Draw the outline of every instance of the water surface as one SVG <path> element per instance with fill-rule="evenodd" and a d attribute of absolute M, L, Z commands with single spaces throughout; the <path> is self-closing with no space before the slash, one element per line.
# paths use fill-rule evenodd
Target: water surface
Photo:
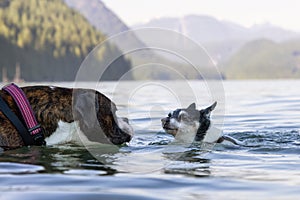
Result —
<path fill-rule="evenodd" d="M 213 92 L 203 81 L 193 81 L 189 83 L 189 87 L 180 82 L 147 82 L 106 83 L 98 85 L 86 83 L 86 87 L 96 88 L 114 100 L 119 109 L 117 114 L 129 117 L 136 133 L 132 141 L 128 144 L 120 147 L 101 145 L 86 148 L 71 144 L 46 147 L 26 147 L 0 153 L 0 199 L 54 199 L 58 198 L 69 199 L 246 199 L 295 199 L 300 197 L 300 139 L 299 128 L 300 120 L 298 114 L 300 110 L 300 81 L 227 81 L 223 82 L 225 99 L 217 99 L 219 108 L 212 116 L 216 126 L 222 129 L 224 133 L 244 142 L 245 146 L 239 146 L 228 144 L 220 144 L 203 149 L 199 144 L 186 145 L 172 143 L 174 138 L 162 132 L 159 120 L 170 111 L 181 106 L 187 106 L 195 100 L 199 108 L 206 106 L 214 101 Z M 72 83 L 58 83 L 55 85 L 72 86 Z M 221 117 L 225 110 L 225 119 Z"/>

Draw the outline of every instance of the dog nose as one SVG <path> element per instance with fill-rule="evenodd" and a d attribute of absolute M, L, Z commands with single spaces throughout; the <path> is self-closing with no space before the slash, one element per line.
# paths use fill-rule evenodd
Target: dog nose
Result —
<path fill-rule="evenodd" d="M 166 123 L 169 121 L 169 118 L 165 117 L 167 118 L 162 118 L 161 121 L 164 125 Z"/>

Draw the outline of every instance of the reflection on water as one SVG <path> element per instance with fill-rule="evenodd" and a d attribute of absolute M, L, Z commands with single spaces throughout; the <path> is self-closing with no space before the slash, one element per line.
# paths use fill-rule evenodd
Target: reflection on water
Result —
<path fill-rule="evenodd" d="M 300 119 L 298 115 L 300 107 L 300 81 L 292 81 L 263 82 L 259 81 L 247 82 L 224 82 L 226 97 L 226 115 L 223 129 L 225 133 L 243 142 L 245 146 L 238 146 L 230 144 L 218 144 L 214 146 L 204 146 L 196 143 L 187 145 L 175 143 L 172 137 L 162 132 L 159 119 L 178 106 L 176 99 L 166 97 L 158 91 L 154 95 L 149 93 L 150 88 L 146 88 L 144 94 L 134 95 L 129 105 L 124 98 L 124 91 L 119 95 L 111 93 L 112 83 L 106 83 L 101 90 L 117 103 L 120 115 L 129 117 L 136 131 L 134 138 L 129 144 L 118 147 L 106 145 L 92 146 L 86 148 L 70 144 L 50 147 L 26 147 L 0 153 L 0 199 L 34 199 L 37 192 L 50 199 L 58 198 L 73 199 L 90 199 L 108 198 L 127 199 L 176 199 L 180 198 L 195 199 L 205 198 L 212 199 L 224 198 L 229 199 L 248 199 L 254 194 L 257 199 L 294 199 L 300 195 L 299 189 L 300 181 L 300 136 L 299 129 Z M 184 92 L 183 106 L 191 104 L 189 94 Z M 211 97 L 205 96 L 199 106 L 209 103 Z M 129 82 L 121 87 L 136 87 Z M 191 82 L 192 87 L 196 88 L 201 83 Z M 204 92 L 199 89 L 199 93 Z"/>

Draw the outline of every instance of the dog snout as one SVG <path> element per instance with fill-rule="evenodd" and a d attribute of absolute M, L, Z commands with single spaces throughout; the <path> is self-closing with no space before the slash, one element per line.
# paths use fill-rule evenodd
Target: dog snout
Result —
<path fill-rule="evenodd" d="M 161 119 L 162 125 L 163 128 L 168 127 L 170 122 L 170 118 L 168 117 L 164 118 Z"/>
<path fill-rule="evenodd" d="M 162 124 L 164 124 L 168 122 L 169 120 L 169 118 L 165 117 L 167 118 L 162 118 L 161 120 Z"/>
<path fill-rule="evenodd" d="M 116 132 L 117 134 L 111 137 L 110 140 L 114 145 L 120 145 L 126 142 L 130 142 L 133 136 L 130 134 L 125 132 L 121 129 L 118 128 Z"/>
<path fill-rule="evenodd" d="M 122 120 L 128 124 L 129 124 L 129 119 L 126 117 L 122 117 Z"/>

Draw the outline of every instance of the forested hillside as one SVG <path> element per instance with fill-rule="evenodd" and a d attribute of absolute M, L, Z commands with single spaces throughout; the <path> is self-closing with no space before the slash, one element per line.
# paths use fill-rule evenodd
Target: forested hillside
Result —
<path fill-rule="evenodd" d="M 260 79 L 289 78 L 300 78 L 300 40 L 293 40 L 285 42 L 277 43 L 266 39 L 263 39 L 250 42 L 245 45 L 235 54 L 232 57 L 225 65 L 225 72 L 226 78 L 231 79 Z"/>
<path fill-rule="evenodd" d="M 20 64 L 22 77 L 26 81 L 72 81 L 74 78 L 81 63 L 88 53 L 101 42 L 105 40 L 105 36 L 88 23 L 86 19 L 76 11 L 70 8 L 62 0 L 0 0 L 0 73 L 2 73 L 2 68 L 6 68 L 8 72 L 8 77 L 12 78 L 15 72 L 15 68 L 16 64 Z M 130 62 L 121 56 L 107 71 L 105 77 L 111 80 L 117 79 L 124 73 L 130 69 Z M 109 53 L 119 53 L 117 48 L 112 45 L 107 45 L 97 53 L 99 68 Z"/>

